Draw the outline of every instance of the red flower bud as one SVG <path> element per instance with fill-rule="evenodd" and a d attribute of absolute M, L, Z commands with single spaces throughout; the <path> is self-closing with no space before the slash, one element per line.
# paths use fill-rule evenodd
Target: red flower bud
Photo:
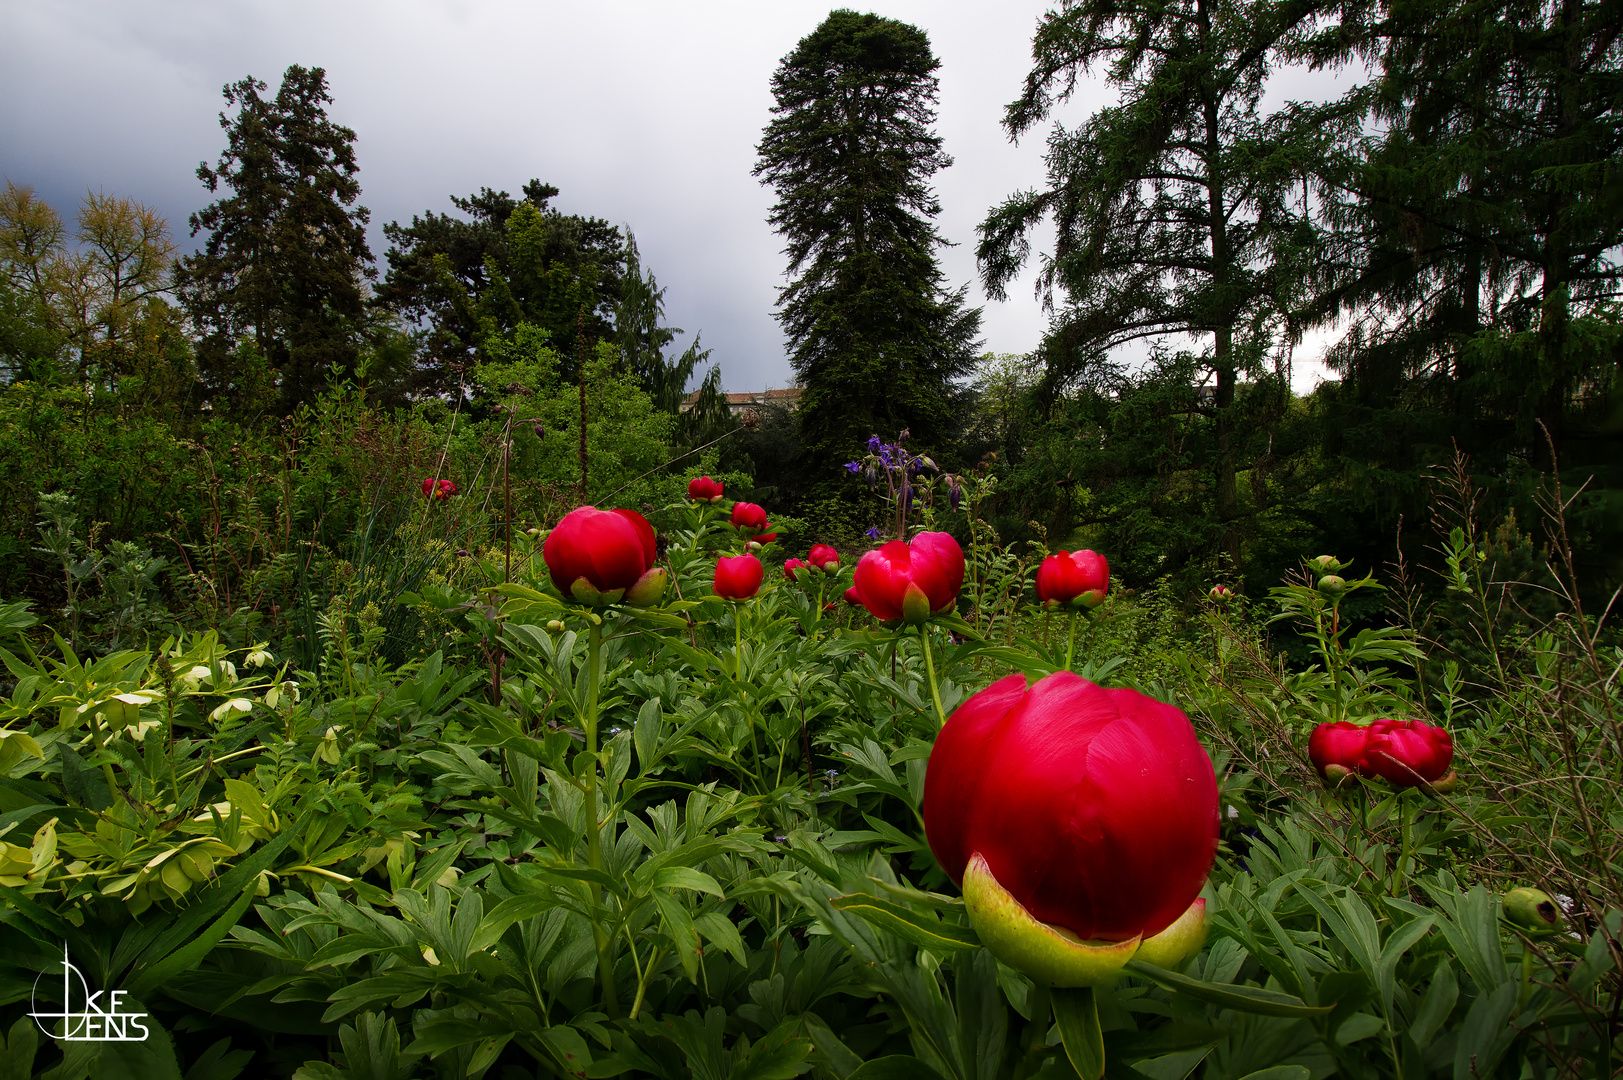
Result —
<path fill-rule="evenodd" d="M 723 485 L 707 476 L 692 479 L 687 486 L 688 498 L 694 501 L 712 503 L 718 502 L 723 496 Z"/>
<path fill-rule="evenodd" d="M 1211 589 L 1209 594 L 1211 599 L 1215 602 L 1220 603 L 1225 603 L 1234 597 L 1234 591 L 1226 585 L 1220 584 L 1215 586 Z"/>
<path fill-rule="evenodd" d="M 736 502 L 733 507 L 730 522 L 732 526 L 745 532 L 760 533 L 770 528 L 765 510 L 760 505 L 744 502 Z"/>
<path fill-rule="evenodd" d="M 1453 744 L 1451 735 L 1447 730 L 1418 721 L 1384 720 L 1371 725 L 1365 747 L 1368 770 L 1397 787 L 1410 787 L 1442 779 L 1448 771 L 1453 759 Z"/>
<path fill-rule="evenodd" d="M 807 557 L 807 563 L 814 568 L 827 574 L 833 574 L 837 572 L 840 560 L 840 556 L 836 549 L 828 545 L 819 543 L 812 546 Z"/>
<path fill-rule="evenodd" d="M 882 620 L 902 619 L 911 624 L 922 624 L 932 615 L 948 610 L 955 603 L 963 582 L 965 567 L 962 549 L 948 533 L 926 532 L 916 535 L 912 542 L 892 541 L 863 555 L 854 572 L 853 590 L 870 613 Z"/>
<path fill-rule="evenodd" d="M 797 558 L 791 558 L 785 561 L 783 573 L 787 579 L 798 580 L 808 575 L 811 569 L 809 564 Z"/>
<path fill-rule="evenodd" d="M 450 498 L 456 495 L 458 491 L 457 486 L 451 480 L 440 480 L 438 483 L 438 490 L 436 494 L 436 498 L 442 501 Z"/>
<path fill-rule="evenodd" d="M 719 558 L 716 565 L 713 588 L 714 594 L 725 599 L 744 600 L 754 596 L 762 583 L 765 568 L 756 556 L 746 555 Z"/>
<path fill-rule="evenodd" d="M 603 512 L 591 506 L 580 506 L 566 515 L 548 535 L 543 546 L 543 557 L 554 585 L 565 595 L 583 603 L 598 605 L 618 602 L 623 598 L 640 605 L 654 602 L 663 590 L 665 571 L 653 569 L 656 556 L 656 537 L 653 528 L 643 516 L 626 508 Z"/>
<path fill-rule="evenodd" d="M 856 588 L 853 586 L 844 591 L 843 598 L 845 603 L 852 606 L 862 606 L 862 601 Z"/>
<path fill-rule="evenodd" d="M 1098 606 L 1105 598 L 1109 585 L 1108 560 L 1089 549 L 1071 553 L 1061 550 L 1045 559 L 1039 569 L 1036 580 L 1036 590 L 1040 603 L 1050 611 L 1062 606 L 1076 608 Z"/>
<path fill-rule="evenodd" d="M 1211 762 L 1184 712 L 1129 689 L 1104 689 L 1069 672 L 1052 674 L 1027 688 L 1023 675 L 1012 675 L 979 692 L 958 708 L 937 737 L 927 770 L 922 809 L 928 844 L 952 880 L 963 883 L 972 923 L 1000 957 L 1055 985 L 1093 985 L 1136 954 L 1140 938 L 1150 939 L 1178 923 L 1177 943 L 1145 941 L 1146 959 L 1173 964 L 1198 945 L 1203 913 L 1193 911 L 1218 847 L 1218 790 Z"/>

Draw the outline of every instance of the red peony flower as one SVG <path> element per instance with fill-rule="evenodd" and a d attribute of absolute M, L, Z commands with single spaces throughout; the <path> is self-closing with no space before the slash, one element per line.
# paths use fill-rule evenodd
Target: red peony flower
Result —
<path fill-rule="evenodd" d="M 807 557 L 807 563 L 819 571 L 830 575 L 837 573 L 840 561 L 840 556 L 837 550 L 828 545 L 819 543 L 812 546 Z"/>
<path fill-rule="evenodd" d="M 1453 758 L 1453 741 L 1449 731 L 1419 721 L 1383 720 L 1370 725 L 1364 751 L 1369 771 L 1398 787 L 1410 787 L 1443 779 L 1448 772 Z"/>
<path fill-rule="evenodd" d="M 1370 777 L 1365 749 L 1370 728 L 1352 722 L 1342 721 L 1318 725 L 1309 738 L 1309 759 L 1322 777 L 1335 783 L 1351 772 Z"/>
<path fill-rule="evenodd" d="M 846 589 L 842 597 L 845 603 L 852 606 L 863 606 L 863 602 L 856 588 L 853 586 Z"/>
<path fill-rule="evenodd" d="M 716 503 L 722 499 L 724 488 L 721 483 L 713 480 L 707 476 L 701 476 L 690 481 L 687 487 L 687 492 L 689 499 L 698 502 Z"/>
<path fill-rule="evenodd" d="M 785 561 L 783 570 L 785 577 L 791 580 L 798 580 L 810 574 L 811 566 L 807 563 L 797 558 L 791 558 Z"/>
<path fill-rule="evenodd" d="M 1104 980 L 1134 955 L 1168 967 L 1195 950 L 1203 933 L 1204 905 L 1198 898 L 1217 849 L 1218 789 L 1210 760 L 1183 712 L 1130 689 L 1105 689 L 1063 670 L 1027 687 L 1023 675 L 1012 675 L 977 693 L 957 709 L 937 738 L 926 775 L 922 813 L 930 847 L 947 873 L 963 886 L 970 917 L 981 937 L 1002 959 L 1053 985 L 1091 985 Z"/>
<path fill-rule="evenodd" d="M 892 541 L 862 556 L 854 572 L 853 587 L 860 601 L 872 615 L 882 620 L 902 619 L 911 624 L 922 624 L 932 615 L 948 610 L 955 603 L 963 582 L 965 566 L 961 547 L 948 533 L 926 532 L 916 535 L 911 543 Z"/>
<path fill-rule="evenodd" d="M 744 502 L 738 502 L 733 505 L 730 524 L 741 531 L 754 534 L 762 533 L 770 528 L 766 513 L 760 505 Z"/>
<path fill-rule="evenodd" d="M 657 602 L 665 583 L 665 570 L 654 567 L 656 555 L 656 534 L 643 515 L 624 509 L 601 511 L 591 506 L 581 506 L 567 514 L 548 535 L 543 546 L 543 557 L 554 585 L 565 595 L 585 604 L 602 605 L 623 601 L 640 607 Z"/>
<path fill-rule="evenodd" d="M 1108 560 L 1089 549 L 1072 553 L 1061 550 L 1047 557 L 1040 566 L 1036 580 L 1036 589 L 1039 600 L 1046 609 L 1053 610 L 1063 606 L 1074 608 L 1094 608 L 1104 601 L 1109 585 Z"/>
<path fill-rule="evenodd" d="M 714 594 L 725 599 L 745 600 L 754 596 L 758 591 L 764 577 L 764 567 L 760 560 L 752 555 L 744 555 L 718 558 L 716 566 L 713 587 Z"/>
<path fill-rule="evenodd" d="M 1379 777 L 1398 787 L 1413 787 L 1442 780 L 1448 774 L 1453 755 L 1452 737 L 1448 731 L 1418 721 L 1383 719 L 1366 726 L 1346 721 L 1318 725 L 1309 738 L 1309 756 L 1316 769 L 1328 780 L 1338 781 L 1351 772 L 1367 777 Z"/>

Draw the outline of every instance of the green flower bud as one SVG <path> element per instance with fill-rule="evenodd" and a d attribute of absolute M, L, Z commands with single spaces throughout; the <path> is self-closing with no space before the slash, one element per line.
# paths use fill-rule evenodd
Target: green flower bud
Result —
<path fill-rule="evenodd" d="M 1554 900 L 1546 893 L 1539 889 L 1528 887 L 1521 887 L 1510 890 L 1503 896 L 1504 913 L 1509 922 L 1535 933 L 1549 933 L 1560 929 L 1564 923 L 1564 919 Z"/>

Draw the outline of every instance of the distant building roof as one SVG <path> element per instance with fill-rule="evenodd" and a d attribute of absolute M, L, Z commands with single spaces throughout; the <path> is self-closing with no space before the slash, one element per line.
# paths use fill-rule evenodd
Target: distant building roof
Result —
<path fill-rule="evenodd" d="M 792 411 L 796 409 L 803 391 L 801 387 L 788 387 L 757 391 L 730 393 L 724 395 L 729 411 L 736 415 L 752 409 L 768 406 L 778 406 Z M 686 411 L 694 405 L 698 396 L 697 392 L 685 395 L 681 407 L 682 411 Z"/>

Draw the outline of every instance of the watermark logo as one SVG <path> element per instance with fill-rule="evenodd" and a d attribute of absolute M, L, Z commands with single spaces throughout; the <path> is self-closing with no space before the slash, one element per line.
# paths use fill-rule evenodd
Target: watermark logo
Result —
<path fill-rule="evenodd" d="M 92 992 L 82 974 L 71 962 L 64 944 L 60 988 L 60 1012 L 50 1009 L 58 992 L 54 974 L 42 973 L 35 979 L 32 1016 L 45 1035 L 67 1042 L 90 1042 L 145 1041 L 149 1034 L 145 1019 L 149 1014 L 122 1011 L 121 997 L 129 991 L 117 990 Z M 57 1031 L 51 1021 L 62 1021 Z"/>

